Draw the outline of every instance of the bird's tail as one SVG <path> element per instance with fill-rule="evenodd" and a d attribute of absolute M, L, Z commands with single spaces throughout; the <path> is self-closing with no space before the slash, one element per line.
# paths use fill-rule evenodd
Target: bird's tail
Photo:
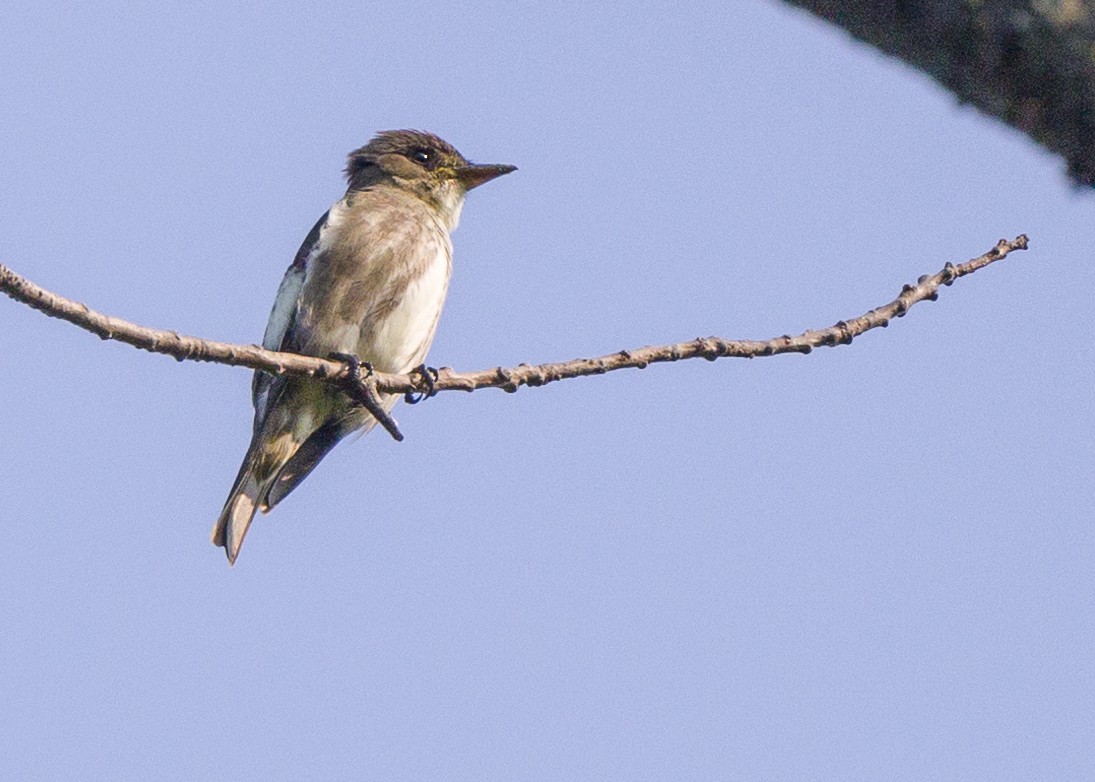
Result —
<path fill-rule="evenodd" d="M 245 460 L 235 484 L 212 531 L 212 541 L 215 545 L 224 547 L 230 564 L 234 564 L 247 531 L 260 505 L 261 498 L 268 488 L 269 483 L 258 480 L 255 475 L 253 461 L 250 457 Z"/>
<path fill-rule="evenodd" d="M 356 429 L 367 431 L 375 424 L 375 419 L 357 407 L 328 409 L 326 416 L 309 417 L 303 421 L 297 412 L 302 405 L 277 405 L 257 428 L 232 489 L 212 532 L 212 543 L 224 547 L 230 564 L 234 564 L 246 533 L 257 511 L 267 512 L 285 498 L 318 464 L 341 439 Z M 384 409 L 391 410 L 398 398 L 395 394 L 382 400 Z"/>
<path fill-rule="evenodd" d="M 234 564 L 245 536 L 257 511 L 268 511 L 267 496 L 280 471 L 300 447 L 290 432 L 273 435 L 261 428 L 254 436 L 239 472 L 220 515 L 213 528 L 211 538 L 215 545 L 224 547 L 230 564 Z"/>

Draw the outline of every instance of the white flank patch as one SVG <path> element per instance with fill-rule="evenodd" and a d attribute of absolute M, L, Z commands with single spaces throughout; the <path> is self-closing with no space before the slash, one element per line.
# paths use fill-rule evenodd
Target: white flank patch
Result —
<path fill-rule="evenodd" d="M 269 350 L 279 350 L 286 331 L 291 322 L 296 309 L 305 277 L 305 271 L 291 266 L 286 273 L 279 287 L 263 339 L 263 347 Z"/>
<path fill-rule="evenodd" d="M 334 230 L 343 222 L 346 209 L 341 200 L 332 206 L 327 214 L 327 218 L 314 245 L 301 268 L 290 265 L 279 287 L 263 339 L 263 347 L 269 350 L 279 350 L 287 330 L 295 315 L 301 292 L 314 258 L 325 250 L 326 243 L 330 241 Z"/>

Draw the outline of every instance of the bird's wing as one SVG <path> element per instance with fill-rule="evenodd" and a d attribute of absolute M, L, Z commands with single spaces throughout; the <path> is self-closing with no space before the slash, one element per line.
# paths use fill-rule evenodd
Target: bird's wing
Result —
<path fill-rule="evenodd" d="M 277 351 L 285 349 L 293 334 L 293 327 L 297 316 L 300 297 L 309 265 L 322 249 L 321 234 L 328 221 L 329 210 L 315 224 L 305 239 L 280 283 L 264 335 L 263 344 L 264 349 Z M 256 412 L 256 428 L 265 415 L 271 390 L 277 378 L 265 372 L 256 371 L 252 385 L 252 397 Z"/>

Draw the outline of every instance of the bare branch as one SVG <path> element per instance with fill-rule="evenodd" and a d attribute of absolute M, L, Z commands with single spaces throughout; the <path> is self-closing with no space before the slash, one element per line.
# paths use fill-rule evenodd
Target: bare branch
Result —
<path fill-rule="evenodd" d="M 360 388 L 354 396 L 376 400 L 375 393 L 421 393 L 496 387 L 512 393 L 522 386 L 540 386 L 550 382 L 629 368 L 644 368 L 650 364 L 696 358 L 715 359 L 723 357 L 753 358 L 788 353 L 808 353 L 817 347 L 845 345 L 868 330 L 887 326 L 893 318 L 901 317 L 916 303 L 937 298 L 940 288 L 1028 246 L 1028 238 L 1024 234 L 1011 241 L 1002 240 L 989 252 L 959 265 L 948 264 L 936 274 L 921 276 L 915 285 L 905 285 L 896 299 L 857 317 L 826 328 L 760 341 L 708 337 L 667 345 L 642 347 L 598 357 L 535 365 L 525 364 L 461 373 L 443 367 L 435 380 L 418 371 L 405 375 L 365 372 L 356 381 L 352 363 L 266 350 L 256 346 L 216 342 L 144 327 L 90 310 L 86 305 L 58 296 L 38 286 L 0 264 L 0 291 L 50 316 L 66 320 L 105 339 L 118 340 L 148 351 L 170 355 L 179 360 L 207 361 L 262 370 L 275 374 L 297 374 L 326 379 L 350 388 L 356 382 Z M 398 433 L 393 422 L 381 420 L 395 437 Z"/>

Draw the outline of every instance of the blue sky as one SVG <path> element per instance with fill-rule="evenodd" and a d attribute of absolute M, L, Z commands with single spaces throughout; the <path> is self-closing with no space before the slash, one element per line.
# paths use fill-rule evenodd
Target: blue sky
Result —
<path fill-rule="evenodd" d="M 228 341 L 258 342 L 281 274 L 314 221 L 341 193 L 343 156 L 383 128 L 435 130 L 475 161 L 513 163 L 521 170 L 471 194 L 457 235 L 454 279 L 430 363 L 464 369 L 571 358 L 709 335 L 758 339 L 830 324 L 890 300 L 904 283 L 1026 231 L 1032 248 L 965 280 L 850 347 L 753 361 L 686 362 L 519 391 L 447 395 L 395 412 L 408 439 L 400 445 L 378 433 L 341 445 L 282 507 L 257 521 L 234 570 L 207 539 L 247 444 L 250 422 L 248 371 L 175 361 L 106 342 L 6 300 L 0 305 L 0 771 L 10 779 L 1077 779 L 1095 764 L 1095 531 L 1095 384 L 1090 327 L 1092 193 L 1068 185 L 1061 160 L 955 100 L 925 77 L 799 12 L 761 1 L 726 4 L 429 4 L 19 4 L 1 9 L 0 262 L 61 293 L 135 322 Z"/>

